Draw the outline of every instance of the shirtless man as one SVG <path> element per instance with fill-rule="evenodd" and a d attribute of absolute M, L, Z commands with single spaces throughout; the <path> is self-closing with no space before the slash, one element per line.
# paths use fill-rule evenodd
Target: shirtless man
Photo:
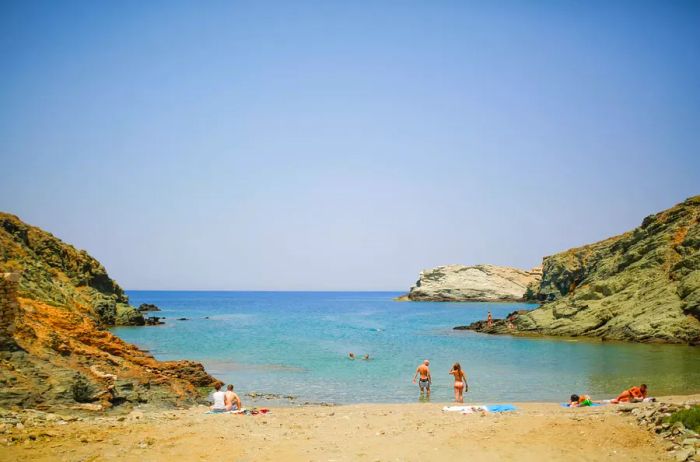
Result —
<path fill-rule="evenodd" d="M 429 398 L 430 394 L 431 376 L 429 368 L 429 360 L 426 359 L 422 364 L 418 366 L 414 375 L 413 379 L 413 383 L 416 383 L 416 379 L 420 374 L 419 382 L 418 382 L 421 396 L 425 391 Z"/>
<path fill-rule="evenodd" d="M 238 410 L 242 409 L 241 401 L 238 395 L 233 391 L 234 387 L 232 384 L 229 384 L 225 393 L 224 399 L 225 405 L 227 411 Z"/>
<path fill-rule="evenodd" d="M 644 400 L 647 396 L 647 384 L 642 384 L 638 387 L 634 386 L 629 389 L 624 391 L 616 398 L 610 401 L 612 403 L 627 402 L 636 402 Z"/>

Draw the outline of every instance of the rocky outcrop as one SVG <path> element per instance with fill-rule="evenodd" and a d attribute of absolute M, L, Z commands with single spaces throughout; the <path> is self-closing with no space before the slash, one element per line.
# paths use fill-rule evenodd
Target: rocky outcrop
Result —
<path fill-rule="evenodd" d="M 22 222 L 15 216 L 0 213 L 0 369 L 0 407 L 14 406 L 40 408 L 79 407 L 83 409 L 106 409 L 114 406 L 148 402 L 173 405 L 197 402 L 200 398 L 198 387 L 208 386 L 216 381 L 199 364 L 188 361 L 159 362 L 148 354 L 114 336 L 104 328 L 116 323 L 133 324 L 143 323 L 143 315 L 128 304 L 128 300 L 123 291 L 107 274 L 103 266 L 84 251 L 80 251 L 45 232 Z"/>
<path fill-rule="evenodd" d="M 446 265 L 421 272 L 418 281 L 410 290 L 408 298 L 414 301 L 478 301 L 501 302 L 524 301 L 528 286 L 539 283 L 541 272 L 538 267 L 528 271 L 513 268 L 490 265 L 465 266 L 461 265 Z"/>
<path fill-rule="evenodd" d="M 144 304 L 139 305 L 138 310 L 138 311 L 143 312 L 157 311 L 161 311 L 159 307 L 154 304 L 142 303 Z"/>
<path fill-rule="evenodd" d="M 16 216 L 0 212 L 0 267 L 7 271 L 18 272 L 22 274 L 18 289 L 18 295 L 56 306 L 62 306 L 80 304 L 84 309 L 84 314 L 102 325 L 109 326 L 127 319 L 134 325 L 143 325 L 143 316 L 134 308 L 129 306 L 128 299 L 121 287 L 109 277 L 104 267 L 87 253 L 61 241 L 50 233 L 24 223 Z M 117 318 L 118 306 L 122 312 L 134 311 Z"/>
<path fill-rule="evenodd" d="M 638 228 L 618 236 L 544 258 L 542 278 L 538 290 L 531 296 L 544 303 L 541 307 L 515 318 L 515 333 L 596 337 L 608 339 L 649 342 L 700 344 L 700 196 L 695 196 L 672 208 L 646 218 Z M 494 322 L 491 327 L 481 322 L 468 326 L 474 330 L 493 333 L 514 333 L 503 322 Z"/>

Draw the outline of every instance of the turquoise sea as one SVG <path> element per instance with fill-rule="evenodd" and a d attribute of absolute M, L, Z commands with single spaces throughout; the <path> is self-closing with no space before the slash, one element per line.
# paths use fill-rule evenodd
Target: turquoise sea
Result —
<path fill-rule="evenodd" d="M 412 402 L 418 400 L 418 388 L 411 382 L 416 366 L 424 359 L 430 359 L 433 378 L 433 401 L 446 402 L 452 400 L 452 377 L 447 374 L 453 362 L 459 361 L 467 374 L 470 387 L 466 402 L 563 401 L 572 393 L 587 393 L 598 399 L 612 397 L 627 386 L 647 382 L 653 395 L 681 394 L 700 391 L 700 348 L 683 346 L 610 343 L 565 339 L 531 339 L 484 335 L 451 329 L 485 317 L 489 309 L 495 317 L 503 317 L 507 312 L 532 306 L 521 304 L 399 302 L 391 300 L 400 293 L 382 292 L 260 292 L 128 291 L 132 305 L 154 303 L 161 308 L 166 324 L 161 326 L 113 328 L 113 332 L 125 340 L 148 350 L 159 360 L 190 359 L 202 362 L 210 373 L 228 383 L 233 383 L 243 395 L 252 392 L 295 396 L 298 403 Z M 372 357 L 369 361 L 348 359 L 348 352 Z"/>

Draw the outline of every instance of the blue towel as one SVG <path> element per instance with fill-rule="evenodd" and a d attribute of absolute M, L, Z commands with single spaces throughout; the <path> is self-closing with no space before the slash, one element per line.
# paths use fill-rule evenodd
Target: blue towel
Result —
<path fill-rule="evenodd" d="M 593 403 L 589 406 L 579 406 L 582 407 L 593 407 L 605 405 L 602 403 Z M 568 408 L 570 407 L 570 403 L 561 403 L 561 406 L 564 407 Z"/>
<path fill-rule="evenodd" d="M 514 411 L 518 409 L 513 405 L 507 404 L 503 404 L 501 405 L 490 405 L 486 406 L 487 410 L 490 412 L 503 412 Z"/>

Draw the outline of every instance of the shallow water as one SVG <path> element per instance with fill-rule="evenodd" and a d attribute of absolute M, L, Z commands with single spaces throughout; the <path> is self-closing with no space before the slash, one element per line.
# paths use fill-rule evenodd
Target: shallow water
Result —
<path fill-rule="evenodd" d="M 489 309 L 498 318 L 514 310 L 533 307 L 524 304 L 399 302 L 391 300 L 399 293 L 376 292 L 194 292 L 128 291 L 132 304 L 155 303 L 164 311 L 156 314 L 167 317 L 165 326 L 113 328 L 113 332 L 125 340 L 150 351 L 158 359 L 190 359 L 202 362 L 212 375 L 236 386 L 236 390 L 244 394 L 252 391 L 297 396 L 299 401 L 344 403 L 363 402 L 405 402 L 418 400 L 417 386 L 410 382 L 416 367 L 425 358 L 430 359 L 433 378 L 433 401 L 452 400 L 452 376 L 447 374 L 453 362 L 459 361 L 468 376 L 469 388 L 466 400 L 482 402 L 563 401 L 572 393 L 587 393 L 597 399 L 612 397 L 628 386 L 646 382 L 654 395 L 700 392 L 700 348 L 670 345 L 650 345 L 550 339 L 533 339 L 486 335 L 465 331 L 454 331 L 452 327 L 485 318 Z M 359 355 L 370 354 L 371 361 L 347 359 L 348 351 Z M 189 321 L 176 321 L 185 316 Z"/>

